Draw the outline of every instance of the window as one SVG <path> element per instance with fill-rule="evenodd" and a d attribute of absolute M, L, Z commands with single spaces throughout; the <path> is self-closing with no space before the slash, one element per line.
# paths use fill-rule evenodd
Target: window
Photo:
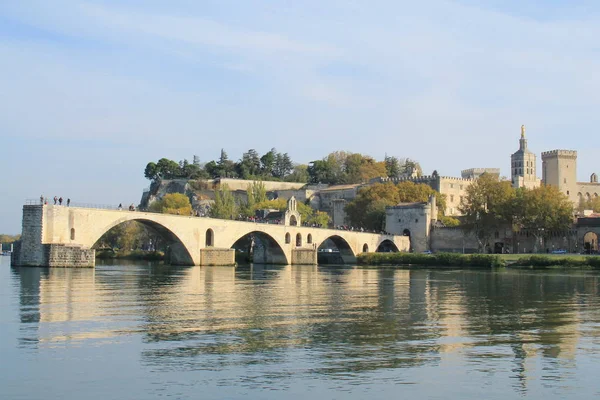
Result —
<path fill-rule="evenodd" d="M 73 227 L 70 232 L 71 233 L 70 238 L 71 240 L 75 240 L 75 230 Z"/>
<path fill-rule="evenodd" d="M 206 232 L 205 245 L 206 247 L 210 247 L 214 246 L 214 233 L 212 229 L 208 229 Z"/>
<path fill-rule="evenodd" d="M 307 237 L 307 242 L 308 244 L 312 244 L 312 234 L 308 234 Z"/>
<path fill-rule="evenodd" d="M 402 221 L 402 219 L 398 219 L 398 222 L 401 223 Z"/>
<path fill-rule="evenodd" d="M 460 196 L 459 198 L 459 202 L 462 203 L 463 203 L 463 196 Z"/>
<path fill-rule="evenodd" d="M 415 218 L 415 223 L 418 223 L 419 222 L 418 217 L 416 220 Z"/>
<path fill-rule="evenodd" d="M 566 178 L 564 178 L 564 182 L 566 185 L 567 181 Z"/>
<path fill-rule="evenodd" d="M 454 195 L 450 195 L 450 201 L 451 203 L 454 202 Z"/>
<path fill-rule="evenodd" d="M 452 184 L 450 184 L 450 188 L 454 188 L 454 185 Z"/>
<path fill-rule="evenodd" d="M 568 190 L 567 190 L 566 194 L 567 193 L 568 196 L 570 194 Z"/>
<path fill-rule="evenodd" d="M 288 244 L 291 242 L 291 238 L 290 233 L 286 233 L 285 238 L 285 243 Z"/>

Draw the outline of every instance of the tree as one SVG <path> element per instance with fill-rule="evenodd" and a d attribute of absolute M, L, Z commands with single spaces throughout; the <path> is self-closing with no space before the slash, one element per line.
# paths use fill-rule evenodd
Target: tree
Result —
<path fill-rule="evenodd" d="M 250 217 L 255 215 L 256 207 L 257 203 L 261 203 L 267 200 L 266 189 L 264 183 L 256 181 L 247 186 L 247 201 L 245 205 L 241 211 L 244 216 Z"/>
<path fill-rule="evenodd" d="M 192 208 L 189 199 L 186 195 L 179 193 L 171 193 L 165 195 L 159 200 L 155 202 L 150 205 L 150 210 L 156 212 L 179 215 L 190 215 L 192 212 Z"/>
<path fill-rule="evenodd" d="M 220 159 L 216 163 L 218 167 L 218 177 L 235 177 L 234 170 L 236 165 L 229 159 L 227 154 L 224 149 L 221 149 Z"/>
<path fill-rule="evenodd" d="M 229 189 L 228 185 L 225 184 L 220 186 L 219 190 L 215 191 L 215 198 L 214 203 L 211 208 L 209 214 L 212 218 L 230 219 L 234 219 L 238 214 L 238 206 L 233 195 Z"/>
<path fill-rule="evenodd" d="M 553 231 L 561 231 L 569 228 L 573 222 L 573 205 L 566 195 L 561 192 L 557 187 L 548 185 L 543 185 L 533 189 L 519 189 L 514 200 L 515 226 L 519 229 L 526 229 L 536 237 L 536 243 L 541 242 Z"/>
<path fill-rule="evenodd" d="M 360 189 L 355 199 L 349 202 L 344 208 L 351 225 L 366 228 L 364 229 L 379 231 L 383 230 L 385 219 L 385 207 L 395 205 L 399 203 L 399 194 L 395 185 L 390 182 L 379 183 L 366 187 Z"/>
<path fill-rule="evenodd" d="M 513 212 L 515 193 L 510 181 L 500 181 L 496 176 L 484 173 L 472 184 L 467 187 L 465 198 L 459 209 L 464 216 L 464 225 L 466 230 L 474 233 L 479 242 L 480 251 L 483 252 L 489 246 L 491 238 L 494 232 L 508 225 L 512 225 L 513 219 Z"/>
<path fill-rule="evenodd" d="M 261 165 L 261 171 L 263 176 L 268 177 L 273 176 L 273 171 L 275 163 L 275 157 L 277 153 L 275 148 L 272 148 L 269 152 L 265 153 L 260 159 Z"/>
<path fill-rule="evenodd" d="M 151 180 L 155 180 L 159 178 L 159 174 L 157 166 L 157 164 L 153 162 L 149 162 L 146 167 L 144 172 L 144 176 L 148 179 Z"/>
<path fill-rule="evenodd" d="M 236 164 L 236 168 L 239 176 L 245 179 L 252 177 L 256 177 L 260 175 L 261 171 L 261 162 L 258 154 L 255 149 L 251 149 L 242 155 L 242 158 L 238 164 Z"/>
<path fill-rule="evenodd" d="M 308 166 L 303 164 L 299 164 L 294 166 L 292 173 L 286 177 L 286 181 L 293 182 L 306 183 L 309 181 Z"/>
<path fill-rule="evenodd" d="M 400 175 L 401 169 L 400 163 L 397 157 L 389 157 L 386 155 L 384 159 L 384 161 L 386 169 L 387 176 L 392 177 L 397 177 Z"/>

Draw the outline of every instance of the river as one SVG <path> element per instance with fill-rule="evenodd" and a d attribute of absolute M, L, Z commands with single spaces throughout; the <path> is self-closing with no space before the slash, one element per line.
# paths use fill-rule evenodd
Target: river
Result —
<path fill-rule="evenodd" d="M 354 267 L 306 266 L 176 267 L 145 263 L 100 264 L 94 269 L 11 268 L 8 257 L 0 258 L 0 399 L 153 399 L 166 398 L 239 399 L 354 399 L 377 398 L 457 399 L 588 399 L 599 396 L 600 328 L 599 273 L 587 271 L 451 270 L 444 269 L 382 270 Z"/>

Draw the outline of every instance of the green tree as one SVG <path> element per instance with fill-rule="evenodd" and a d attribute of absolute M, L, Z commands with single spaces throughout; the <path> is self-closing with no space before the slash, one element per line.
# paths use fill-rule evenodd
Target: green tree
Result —
<path fill-rule="evenodd" d="M 159 177 L 159 173 L 158 169 L 157 164 L 153 162 L 149 162 L 146 166 L 144 173 L 144 175 L 147 179 L 151 180 L 155 180 Z"/>
<path fill-rule="evenodd" d="M 234 219 L 238 214 L 238 206 L 233 195 L 229 189 L 228 185 L 224 184 L 220 188 L 219 190 L 215 191 L 215 199 L 213 204 L 210 210 L 209 215 L 214 218 L 229 219 Z"/>
<path fill-rule="evenodd" d="M 156 212 L 179 215 L 190 215 L 192 211 L 191 203 L 186 195 L 179 193 L 172 193 L 164 195 L 160 200 L 155 202 L 150 205 L 150 210 Z"/>
<path fill-rule="evenodd" d="M 465 198 L 459 209 L 464 216 L 464 225 L 466 230 L 474 233 L 478 240 L 480 251 L 483 252 L 490 246 L 490 241 L 494 232 L 504 227 L 513 225 L 513 215 L 514 201 L 516 194 L 509 181 L 499 180 L 499 178 L 493 175 L 484 173 L 472 184 L 467 187 Z"/>
<path fill-rule="evenodd" d="M 292 182 L 307 183 L 309 180 L 309 175 L 307 169 L 307 165 L 306 165 L 299 164 L 294 166 L 292 173 L 286 177 L 286 181 Z"/>
<path fill-rule="evenodd" d="M 386 169 L 387 176 L 392 177 L 397 177 L 400 175 L 401 169 L 400 163 L 397 157 L 389 157 L 386 155 L 384 159 L 384 161 Z"/>
<path fill-rule="evenodd" d="M 362 227 L 369 230 L 380 231 L 384 229 L 385 215 L 385 207 L 398 204 L 400 200 L 398 191 L 396 186 L 390 182 L 384 183 L 377 183 L 360 189 L 355 199 L 349 202 L 345 207 L 345 211 L 352 226 Z"/>
<path fill-rule="evenodd" d="M 536 246 L 539 241 L 543 247 L 543 242 L 552 231 L 559 231 L 567 229 L 573 224 L 573 205 L 566 195 L 561 192 L 557 187 L 548 185 L 543 185 L 533 189 L 519 189 L 515 198 L 513 207 L 515 219 L 515 226 L 519 229 L 526 229 L 536 237 Z"/>
<path fill-rule="evenodd" d="M 264 183 L 259 181 L 255 181 L 251 184 L 249 184 L 246 191 L 247 195 L 247 199 L 246 204 L 242 207 L 241 212 L 245 217 L 250 217 L 255 215 L 256 207 L 257 203 L 261 203 L 267 200 L 266 189 Z"/>

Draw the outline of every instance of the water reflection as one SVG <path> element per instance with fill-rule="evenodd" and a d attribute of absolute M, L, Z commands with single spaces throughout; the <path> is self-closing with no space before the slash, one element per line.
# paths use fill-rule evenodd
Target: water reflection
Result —
<path fill-rule="evenodd" d="M 132 335 L 138 335 L 144 344 L 140 351 L 142 365 L 160 371 L 218 371 L 238 367 L 248 371 L 238 383 L 259 385 L 296 376 L 362 380 L 397 369 L 433 367 L 464 370 L 483 382 L 493 381 L 498 375 L 506 374 L 517 392 L 526 393 L 530 381 L 552 386 L 572 380 L 578 369 L 578 357 L 592 352 L 599 343 L 598 273 L 580 273 L 502 271 L 394 270 L 300 266 L 192 267 L 183 268 L 152 264 L 134 264 L 125 266 L 100 265 L 95 269 L 57 269 L 13 268 L 11 273 L 19 288 L 20 345 L 33 347 L 82 346 L 93 341 L 94 345 L 115 344 Z M 396 382 L 406 382 L 400 373 L 390 378 Z"/>

